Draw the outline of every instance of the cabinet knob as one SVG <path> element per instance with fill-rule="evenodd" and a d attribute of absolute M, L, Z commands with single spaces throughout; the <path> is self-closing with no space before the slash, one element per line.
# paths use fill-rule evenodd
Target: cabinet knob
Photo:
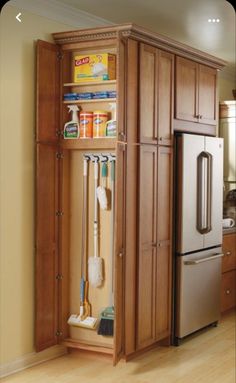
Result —
<path fill-rule="evenodd" d="M 230 256 L 231 255 L 231 251 L 227 251 L 225 254 L 226 256 Z"/>
<path fill-rule="evenodd" d="M 228 296 L 231 292 L 231 290 L 229 289 L 228 290 L 227 288 L 226 293 Z"/>
<path fill-rule="evenodd" d="M 201 115 L 199 115 L 199 119 L 202 119 L 203 116 Z"/>

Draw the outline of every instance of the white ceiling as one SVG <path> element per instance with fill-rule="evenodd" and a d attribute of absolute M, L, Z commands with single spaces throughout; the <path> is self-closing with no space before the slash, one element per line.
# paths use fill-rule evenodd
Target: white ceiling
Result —
<path fill-rule="evenodd" d="M 131 22 L 147 28 L 152 31 L 160 33 L 221 58 L 229 62 L 229 70 L 235 71 L 235 12 L 231 4 L 225 0 L 122 0 L 59 0 L 60 3 L 89 13 L 118 24 L 126 22 Z M 220 18 L 220 23 L 209 23 L 208 18 Z"/>
<path fill-rule="evenodd" d="M 236 72 L 235 68 L 236 54 L 236 35 L 235 12 L 233 7 L 227 0 L 9 0 L 7 4 L 41 15 L 48 18 L 60 21 L 67 25 L 69 29 L 87 28 L 89 24 L 93 27 L 104 25 L 128 23 L 134 23 L 150 30 L 169 37 L 218 57 L 228 62 L 228 64 L 224 70 L 231 78 L 235 78 Z M 219 23 L 208 23 L 209 18 L 221 19 Z"/>

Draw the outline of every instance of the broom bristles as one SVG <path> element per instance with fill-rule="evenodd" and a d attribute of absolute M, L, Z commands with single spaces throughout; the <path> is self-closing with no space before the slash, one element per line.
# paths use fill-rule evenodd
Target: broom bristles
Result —
<path fill-rule="evenodd" d="M 113 326 L 114 322 L 113 319 L 107 319 L 101 318 L 97 334 L 100 335 L 113 336 Z"/>

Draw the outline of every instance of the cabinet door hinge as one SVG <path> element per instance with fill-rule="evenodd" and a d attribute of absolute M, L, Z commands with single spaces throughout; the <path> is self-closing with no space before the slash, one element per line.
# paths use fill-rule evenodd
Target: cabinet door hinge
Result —
<path fill-rule="evenodd" d="M 58 336 L 62 336 L 63 333 L 59 330 L 57 330 L 55 334 L 55 336 L 60 337 Z"/>
<path fill-rule="evenodd" d="M 63 159 L 63 157 L 64 157 L 62 152 L 58 152 L 56 153 L 56 157 L 59 161 L 59 159 Z"/>
<path fill-rule="evenodd" d="M 63 54 L 59 51 L 57 53 L 57 59 L 60 60 L 63 58 Z"/>
<path fill-rule="evenodd" d="M 57 129 L 56 132 L 56 137 L 62 137 L 63 136 L 63 132 L 59 129 Z"/>
<path fill-rule="evenodd" d="M 56 277 L 57 280 L 62 280 L 63 278 L 64 277 L 60 274 L 57 274 Z"/>
<path fill-rule="evenodd" d="M 61 217 L 59 216 L 63 216 L 64 213 L 61 211 L 56 211 L 56 216 Z"/>
<path fill-rule="evenodd" d="M 126 140 L 126 136 L 124 132 L 119 132 L 118 135 L 120 141 L 125 142 Z"/>

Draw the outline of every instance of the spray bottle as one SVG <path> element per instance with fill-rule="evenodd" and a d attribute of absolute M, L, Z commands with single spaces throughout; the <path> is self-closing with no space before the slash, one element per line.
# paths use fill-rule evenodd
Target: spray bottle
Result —
<path fill-rule="evenodd" d="M 79 121 L 77 111 L 78 113 L 79 109 L 77 105 L 68 105 L 69 111 L 69 113 L 72 112 L 72 120 L 68 122 L 64 125 L 64 139 L 75 139 L 79 138 L 80 132 L 79 125 Z"/>
<path fill-rule="evenodd" d="M 111 120 L 107 121 L 106 126 L 106 136 L 111 137 L 115 137 L 117 133 L 116 122 L 116 103 L 109 103 L 110 108 L 112 116 Z"/>

